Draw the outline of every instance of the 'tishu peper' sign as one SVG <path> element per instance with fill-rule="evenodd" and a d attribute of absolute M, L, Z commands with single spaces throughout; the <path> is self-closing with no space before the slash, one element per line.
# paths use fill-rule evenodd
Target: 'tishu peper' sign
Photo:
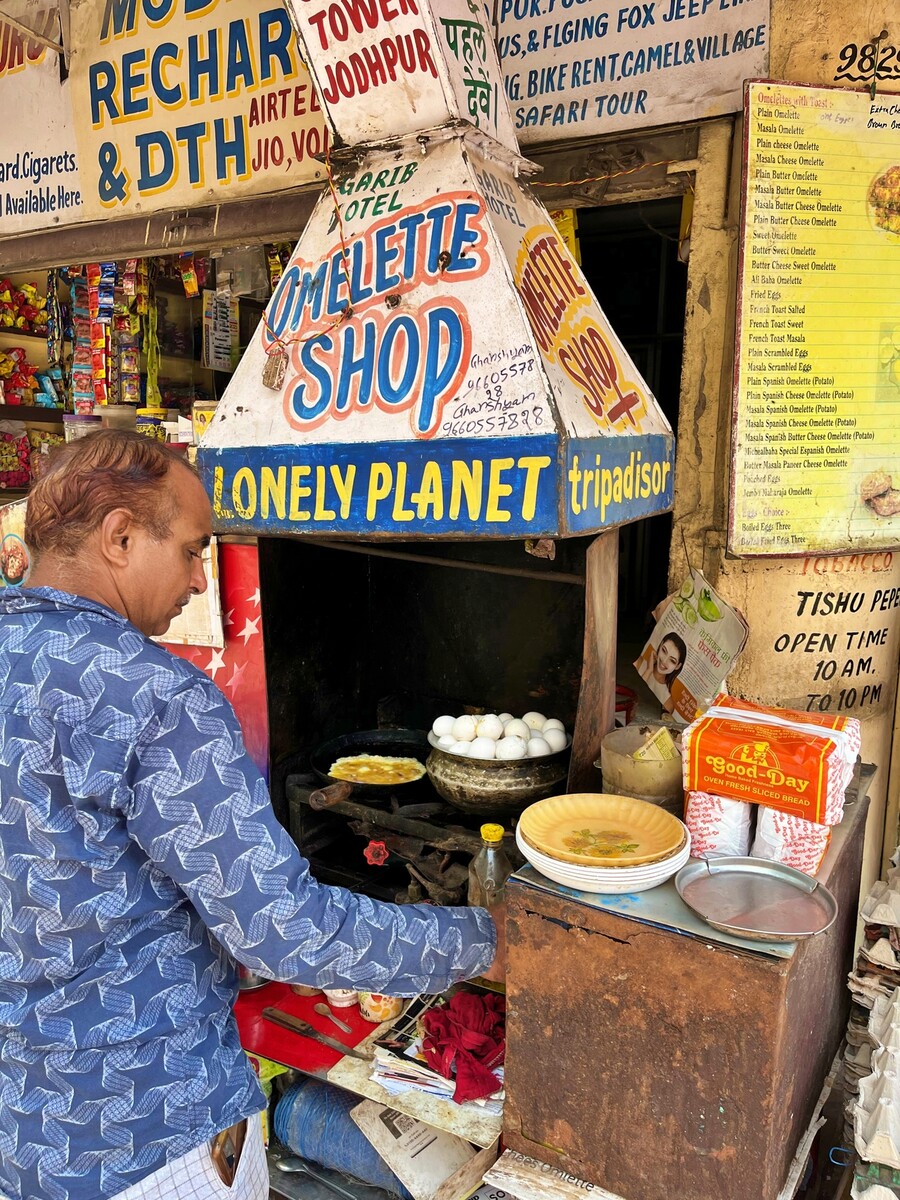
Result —
<path fill-rule="evenodd" d="M 294 32 L 281 0 L 146 0 L 74 0 L 71 12 L 73 37 L 72 82 L 80 157 L 83 167 L 85 216 L 126 215 L 163 208 L 188 207 L 297 185 L 323 178 L 323 170 L 316 158 L 328 148 L 328 130 L 308 74 L 299 57 Z"/>

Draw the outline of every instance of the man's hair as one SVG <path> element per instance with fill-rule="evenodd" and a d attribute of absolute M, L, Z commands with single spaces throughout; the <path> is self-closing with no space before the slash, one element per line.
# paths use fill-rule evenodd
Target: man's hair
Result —
<path fill-rule="evenodd" d="M 46 552 L 72 558 L 112 510 L 126 509 L 155 541 L 164 541 L 170 534 L 170 523 L 175 514 L 175 502 L 165 481 L 173 464 L 192 470 L 187 462 L 148 436 L 128 431 L 102 430 L 54 450 L 30 493 L 26 507 L 25 542 L 37 557 Z"/>

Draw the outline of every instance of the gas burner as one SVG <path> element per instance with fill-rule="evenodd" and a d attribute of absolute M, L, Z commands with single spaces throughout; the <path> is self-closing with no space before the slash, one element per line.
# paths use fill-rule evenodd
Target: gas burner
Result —
<path fill-rule="evenodd" d="M 480 818 L 462 813 L 446 804 L 425 784 L 434 798 L 403 805 L 395 795 L 387 806 L 373 804 L 366 798 L 353 796 L 319 808 L 316 803 L 317 780 L 310 774 L 287 774 L 283 783 L 291 815 L 291 832 L 318 879 L 401 903 L 429 900 L 439 905 L 465 904 L 469 860 L 481 847 Z"/>

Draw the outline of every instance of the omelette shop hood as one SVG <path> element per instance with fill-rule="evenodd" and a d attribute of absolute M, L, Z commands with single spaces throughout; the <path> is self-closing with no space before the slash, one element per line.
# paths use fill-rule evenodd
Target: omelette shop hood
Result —
<path fill-rule="evenodd" d="M 213 501 L 216 530 L 254 534 L 344 534 L 356 537 L 483 537 L 561 536 L 594 532 L 667 510 L 672 504 L 674 442 L 667 420 L 611 327 L 548 213 L 520 178 L 533 168 L 507 147 L 506 105 L 487 17 L 474 0 L 453 0 L 454 14 L 441 14 L 442 42 L 423 8 L 418 45 L 426 47 L 441 76 L 471 80 L 475 67 L 464 59 L 461 29 L 482 28 L 483 65 L 502 131 L 463 120 L 448 100 L 442 125 L 374 147 L 363 144 L 373 120 L 367 110 L 358 126 L 360 149 L 339 163 L 335 195 L 323 193 L 201 443 L 198 460 Z M 307 37 L 320 3 L 300 0 L 298 30 L 315 79 L 319 37 Z M 396 102 L 408 113 L 413 75 L 382 86 L 378 112 Z M 327 116 L 346 141 L 354 135 L 354 116 L 326 105 Z M 435 110 L 435 80 L 426 72 L 430 116 Z M 397 20 L 407 25 L 414 15 L 408 3 Z M 342 74 L 331 56 L 329 79 Z M 443 88 L 451 99 L 465 85 Z"/>

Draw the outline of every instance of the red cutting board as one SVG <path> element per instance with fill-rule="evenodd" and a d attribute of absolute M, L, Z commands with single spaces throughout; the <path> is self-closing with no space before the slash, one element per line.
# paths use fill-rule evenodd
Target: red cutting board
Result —
<path fill-rule="evenodd" d="M 307 1073 L 323 1075 L 342 1058 L 340 1053 L 312 1039 L 291 1031 L 263 1018 L 262 1011 L 268 1007 L 274 1007 L 306 1021 L 317 1030 L 354 1047 L 377 1027 L 361 1016 L 358 1005 L 333 1010 L 336 1016 L 352 1028 L 352 1033 L 347 1035 L 327 1018 L 314 1012 L 314 1004 L 327 1002 L 322 994 L 310 997 L 294 994 L 286 983 L 271 982 L 259 988 L 241 992 L 234 1008 L 242 1045 L 245 1050 Z"/>

